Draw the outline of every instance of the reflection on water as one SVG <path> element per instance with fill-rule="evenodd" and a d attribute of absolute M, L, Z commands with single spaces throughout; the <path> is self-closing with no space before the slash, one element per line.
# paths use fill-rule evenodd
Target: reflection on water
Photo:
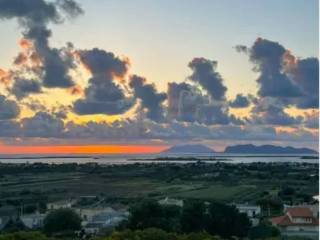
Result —
<path fill-rule="evenodd" d="M 159 157 L 160 155 L 155 154 L 151 155 L 91 155 L 85 156 L 81 155 L 70 155 L 66 156 L 52 155 L 42 155 L 44 156 L 34 155 L 35 156 L 29 155 L 25 156 L 19 155 L 9 155 L 11 156 L 0 155 L 0 163 L 37 163 L 35 162 L 48 163 L 60 164 L 67 163 L 79 163 L 77 164 L 86 163 L 111 164 L 132 164 L 140 162 L 141 163 L 163 162 L 178 163 L 185 163 L 196 162 L 196 160 L 192 161 L 149 161 L 152 159 Z M 208 156 L 208 155 L 201 156 L 197 155 L 186 155 L 195 158 L 200 159 L 204 161 L 209 158 L 226 159 L 219 162 L 238 163 L 267 162 L 276 162 L 307 163 L 319 163 L 319 159 L 302 159 L 303 156 L 311 156 L 309 155 L 278 155 L 280 154 L 275 155 L 269 154 L 270 155 L 244 154 L 245 155 L 237 154 L 219 154 L 213 155 Z M 207 161 L 210 163 L 214 163 L 217 161 Z M 182 156 L 172 155 L 175 158 Z M 182 157 L 185 158 L 186 154 Z"/>

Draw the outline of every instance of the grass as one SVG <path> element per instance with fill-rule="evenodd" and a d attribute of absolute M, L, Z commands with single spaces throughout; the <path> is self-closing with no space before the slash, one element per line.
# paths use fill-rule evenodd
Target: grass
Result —
<path fill-rule="evenodd" d="M 173 195 L 173 196 L 183 198 L 193 198 L 209 200 L 232 201 L 239 199 L 242 195 L 246 195 L 253 192 L 254 191 L 256 191 L 256 186 L 243 185 L 239 186 L 229 186 L 217 184 L 215 185 L 211 185 L 207 187 L 204 187 L 199 189 L 181 192 Z"/>

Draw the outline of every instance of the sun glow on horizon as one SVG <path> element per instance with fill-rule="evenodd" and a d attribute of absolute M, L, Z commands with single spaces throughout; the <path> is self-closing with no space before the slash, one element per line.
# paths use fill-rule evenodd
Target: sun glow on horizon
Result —
<path fill-rule="evenodd" d="M 16 146 L 10 145 L 11 146 L 5 145 L 0 145 L 0 153 L 5 154 L 66 154 L 147 154 L 158 153 L 168 148 L 168 145 L 56 145 L 34 146 L 25 146 L 14 145 Z"/>

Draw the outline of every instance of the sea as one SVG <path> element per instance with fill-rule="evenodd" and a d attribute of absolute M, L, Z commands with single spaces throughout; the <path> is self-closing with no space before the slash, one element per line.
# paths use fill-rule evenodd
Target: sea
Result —
<path fill-rule="evenodd" d="M 26 164 L 39 163 L 57 164 L 72 163 L 82 164 L 89 163 L 93 163 L 110 165 L 123 164 L 148 163 L 174 163 L 185 164 L 199 161 L 209 163 L 224 162 L 236 164 L 243 163 L 254 163 L 258 162 L 269 163 L 271 162 L 276 163 L 298 163 L 319 164 L 319 155 L 311 155 L 303 154 L 299 155 L 277 154 L 228 154 L 219 153 L 215 154 L 206 155 L 192 154 L 180 154 L 178 155 L 174 154 L 168 155 L 158 154 L 138 155 L 134 154 L 128 155 L 113 154 L 99 155 L 73 155 L 75 154 L 66 155 L 0 155 L 0 163 Z M 187 158 L 194 159 L 192 160 L 184 160 Z"/>

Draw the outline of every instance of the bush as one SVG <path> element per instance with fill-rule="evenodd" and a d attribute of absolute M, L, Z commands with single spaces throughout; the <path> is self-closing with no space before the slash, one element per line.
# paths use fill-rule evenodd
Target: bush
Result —
<path fill-rule="evenodd" d="M 148 228 L 150 229 L 139 230 L 131 231 L 133 230 L 128 230 L 121 232 L 116 232 L 111 235 L 112 236 L 102 238 L 98 240 L 138 240 L 136 239 L 143 240 L 218 240 L 222 239 L 216 236 L 212 236 L 204 232 L 200 233 L 183 234 L 169 233 L 159 229 L 153 228 Z"/>
<path fill-rule="evenodd" d="M 0 235 L 0 240 L 49 240 L 46 236 L 38 232 L 16 232 L 14 233 L 4 234 Z"/>
<path fill-rule="evenodd" d="M 44 220 L 44 232 L 49 235 L 70 232 L 68 233 L 73 232 L 81 229 L 81 220 L 80 216 L 71 209 L 58 209 L 48 214 Z"/>
<path fill-rule="evenodd" d="M 264 239 L 269 238 L 276 237 L 280 235 L 280 231 L 277 228 L 270 225 L 264 224 L 253 227 L 252 227 L 249 232 L 249 238 L 253 240 L 254 239 Z"/>

